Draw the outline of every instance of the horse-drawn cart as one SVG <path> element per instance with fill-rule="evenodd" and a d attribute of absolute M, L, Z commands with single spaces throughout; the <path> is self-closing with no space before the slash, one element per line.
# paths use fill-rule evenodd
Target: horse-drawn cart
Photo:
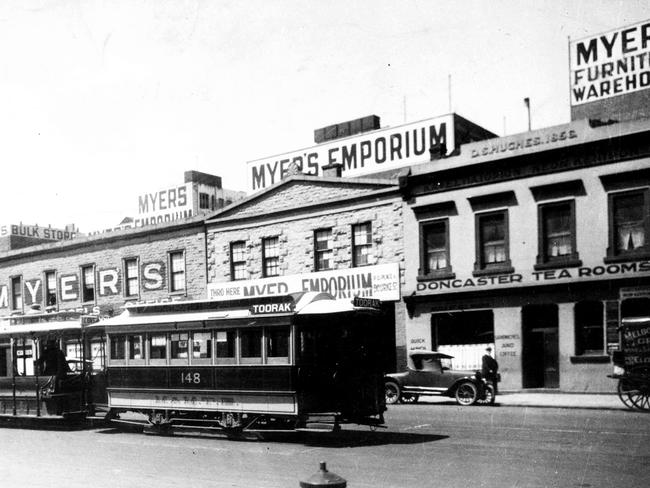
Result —
<path fill-rule="evenodd" d="M 641 318 L 631 318 L 623 319 L 620 329 L 620 350 L 614 352 L 613 358 L 614 366 L 614 374 L 609 376 L 618 380 L 617 392 L 622 402 L 628 407 L 650 412 L 650 316 Z"/>

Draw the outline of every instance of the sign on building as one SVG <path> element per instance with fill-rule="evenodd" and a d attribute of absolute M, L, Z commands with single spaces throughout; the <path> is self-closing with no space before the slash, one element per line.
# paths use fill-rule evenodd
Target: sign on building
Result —
<path fill-rule="evenodd" d="M 646 89 L 650 87 L 650 19 L 642 22 L 584 38 L 570 41 L 570 98 L 572 106 L 597 101 L 624 94 Z"/>
<path fill-rule="evenodd" d="M 316 176 L 321 174 L 321 168 L 333 164 L 341 164 L 343 177 L 361 176 L 428 161 L 430 157 L 430 151 L 444 145 L 448 156 L 455 150 L 454 114 L 450 114 L 416 122 L 365 133 L 274 156 L 247 162 L 248 190 L 255 192 L 279 182 L 289 172 L 290 168 L 298 167 L 302 173 Z"/>
<path fill-rule="evenodd" d="M 177 220 L 191 217 L 193 214 L 193 192 L 192 183 L 187 183 L 154 192 L 150 192 L 139 195 L 138 200 L 138 213 L 134 220 L 134 226 L 138 227 Z"/>
<path fill-rule="evenodd" d="M 208 299 L 220 301 L 254 297 L 282 296 L 293 293 L 314 291 L 328 293 L 339 299 L 353 299 L 358 296 L 373 298 L 383 301 L 396 301 L 400 299 L 400 275 L 398 263 L 388 264 L 319 272 L 276 277 L 252 280 L 245 280 L 208 284 Z"/>

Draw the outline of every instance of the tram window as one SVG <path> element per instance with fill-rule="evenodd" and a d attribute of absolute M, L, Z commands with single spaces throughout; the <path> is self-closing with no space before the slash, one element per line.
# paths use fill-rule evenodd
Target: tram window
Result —
<path fill-rule="evenodd" d="M 189 345 L 189 333 L 171 333 L 171 355 L 172 363 L 179 362 L 183 363 L 187 363 L 189 355 L 188 353 Z"/>
<path fill-rule="evenodd" d="M 82 371 L 83 367 L 82 363 L 80 362 L 82 359 L 82 345 L 78 342 L 70 342 L 65 344 L 65 355 L 67 360 L 77 360 L 68 364 L 68 367 L 74 372 L 78 372 Z"/>
<path fill-rule="evenodd" d="M 165 334 L 152 334 L 150 337 L 150 360 L 154 363 L 160 364 L 165 362 L 167 355 L 167 338 Z"/>
<path fill-rule="evenodd" d="M 124 361 L 126 357 L 126 346 L 125 348 L 126 336 L 124 335 L 118 335 L 110 337 L 110 361 Z"/>
<path fill-rule="evenodd" d="M 285 327 L 268 329 L 265 332 L 266 339 L 267 361 L 270 364 L 283 364 L 289 362 L 289 329 Z"/>
<path fill-rule="evenodd" d="M 16 350 L 16 362 L 17 374 L 21 376 L 30 375 L 34 375 L 33 346 L 32 339 L 20 338 L 22 339 L 17 339 Z"/>
<path fill-rule="evenodd" d="M 128 359 L 131 361 L 144 360 L 143 335 L 129 335 L 128 338 L 129 352 Z"/>
<path fill-rule="evenodd" d="M 104 369 L 105 363 L 105 344 L 102 342 L 93 341 L 91 344 L 91 352 L 93 364 L 93 370 L 100 371 Z"/>
<path fill-rule="evenodd" d="M 217 364 L 234 364 L 236 359 L 236 331 L 232 330 L 225 331 L 216 331 L 215 337 L 216 339 L 216 360 Z"/>
<path fill-rule="evenodd" d="M 210 332 L 194 332 L 192 335 L 192 359 L 210 359 L 212 356 L 212 341 Z"/>
<path fill-rule="evenodd" d="M 240 339 L 241 351 L 241 362 L 245 364 L 257 364 L 262 362 L 262 329 L 248 329 L 241 331 Z"/>

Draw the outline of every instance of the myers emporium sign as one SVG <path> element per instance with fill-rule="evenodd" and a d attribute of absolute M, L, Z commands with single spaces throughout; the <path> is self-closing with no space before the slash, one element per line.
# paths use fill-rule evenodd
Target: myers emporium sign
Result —
<path fill-rule="evenodd" d="M 430 150 L 444 143 L 448 155 L 452 153 L 455 147 L 453 115 L 446 115 L 421 121 L 365 133 L 270 157 L 247 162 L 247 170 L 248 186 L 251 191 L 257 191 L 281 181 L 292 167 L 296 167 L 304 174 L 319 175 L 322 167 L 334 164 L 342 164 L 342 175 L 352 177 L 401 167 L 428 161 L 430 157 Z"/>
<path fill-rule="evenodd" d="M 646 89 L 650 86 L 650 19 L 636 24 L 570 42 L 570 97 L 572 106 Z"/>
<path fill-rule="evenodd" d="M 279 296 L 293 293 L 314 291 L 330 293 L 336 298 L 372 297 L 384 301 L 395 301 L 400 299 L 400 275 L 398 263 L 380 265 L 345 269 L 276 277 L 253 280 L 245 280 L 208 284 L 208 299 L 220 301 L 251 297 L 258 297 Z"/>
<path fill-rule="evenodd" d="M 192 183 L 185 183 L 185 184 L 166 189 L 140 195 L 138 199 L 138 214 L 134 221 L 134 226 L 138 227 L 192 217 L 193 202 Z"/>

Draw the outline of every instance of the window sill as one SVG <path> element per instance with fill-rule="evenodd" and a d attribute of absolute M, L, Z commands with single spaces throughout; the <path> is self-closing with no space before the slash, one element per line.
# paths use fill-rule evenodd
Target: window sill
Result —
<path fill-rule="evenodd" d="M 578 267 L 582 266 L 582 261 L 576 257 L 569 257 L 565 259 L 555 259 L 544 262 L 539 262 L 533 266 L 536 271 L 543 270 L 548 270 L 562 268 L 569 268 Z"/>
<path fill-rule="evenodd" d="M 632 253 L 605 257 L 603 260 L 605 264 L 614 263 L 629 262 L 634 261 L 645 260 L 650 259 L 650 251 L 644 251 L 642 252 Z"/>
<path fill-rule="evenodd" d="M 441 280 L 448 279 L 453 279 L 457 276 L 452 271 L 442 270 L 423 275 L 418 275 L 416 279 L 418 282 L 427 281 Z"/>
<path fill-rule="evenodd" d="M 610 355 L 577 355 L 569 357 L 572 364 L 605 363 L 610 363 Z"/>
<path fill-rule="evenodd" d="M 514 267 L 507 265 L 505 266 L 495 267 L 491 267 L 483 269 L 476 269 L 472 272 L 472 276 L 477 277 L 494 275 L 498 275 L 511 274 L 515 272 Z"/>

